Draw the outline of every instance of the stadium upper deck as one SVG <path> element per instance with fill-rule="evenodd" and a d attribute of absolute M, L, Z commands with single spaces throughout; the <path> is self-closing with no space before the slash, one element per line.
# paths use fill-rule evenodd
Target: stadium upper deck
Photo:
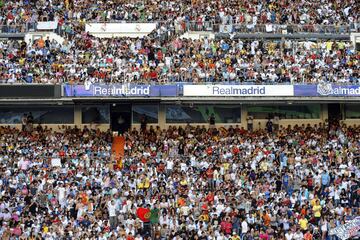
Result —
<path fill-rule="evenodd" d="M 174 0 L 170 1 L 150 0 L 135 1 L 123 0 L 114 0 L 110 1 L 106 0 L 55 0 L 51 1 L 41 0 L 37 1 L 33 0 L 26 0 L 22 1 L 1 1 L 1 16 L 5 16 L 1 19 L 0 23 L 5 24 L 18 23 L 25 23 L 41 21 L 51 21 L 56 19 L 64 21 L 72 20 L 101 21 L 140 21 L 145 22 L 174 20 L 178 18 L 183 18 L 189 21 L 211 21 L 224 24 L 229 23 L 252 23 L 303 24 L 355 24 L 359 18 L 358 13 L 359 6 L 355 0 L 328 0 L 316 1 L 284 0 L 279 1 L 273 0 L 246 0 L 242 1 L 232 0 Z"/>
<path fill-rule="evenodd" d="M 0 83 L 24 82 L 29 83 L 85 83 L 108 82 L 157 83 L 190 82 L 219 82 L 228 81 L 240 83 L 262 83 L 271 84 L 332 82 L 358 84 L 358 66 L 359 54 L 349 42 L 339 41 L 278 41 L 225 39 L 213 40 L 208 39 L 198 40 L 181 39 L 180 34 L 189 29 L 202 30 L 217 24 L 239 24 L 249 31 L 257 26 L 264 24 L 295 24 L 305 31 L 313 32 L 319 30 L 316 26 L 338 26 L 340 32 L 357 28 L 358 16 L 358 4 L 353 0 L 341 1 L 321 1 L 314 3 L 306 1 L 265 1 L 108 1 L 34 1 L 28 0 L 15 3 L 6 2 L 1 4 L 1 13 L 0 24 L 5 32 L 25 31 L 39 21 L 57 21 L 65 42 L 61 44 L 47 39 L 41 39 L 28 44 L 11 40 L 0 43 Z M 106 39 L 95 38 L 84 31 L 85 22 L 109 22 L 120 21 L 163 22 L 149 36 L 143 39 L 118 38 Z M 174 29 L 174 24 L 182 27 Z"/>

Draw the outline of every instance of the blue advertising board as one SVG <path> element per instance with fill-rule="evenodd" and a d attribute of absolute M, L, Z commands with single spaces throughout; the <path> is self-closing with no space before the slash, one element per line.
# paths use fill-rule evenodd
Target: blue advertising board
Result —
<path fill-rule="evenodd" d="M 221 85 L 205 84 L 193 85 L 189 84 L 163 85 L 146 85 L 124 84 L 103 84 L 81 85 L 64 85 L 64 96 L 67 97 L 175 97 L 179 96 L 190 97 L 224 97 L 229 96 L 248 97 L 263 96 L 280 97 L 280 96 L 295 97 L 360 97 L 360 85 L 335 85 L 327 83 L 322 84 L 306 85 L 240 85 L 236 84 L 230 85 Z"/>
<path fill-rule="evenodd" d="M 64 96 L 67 97 L 159 97 L 163 96 L 168 97 L 172 97 L 177 96 L 177 91 L 178 87 L 175 85 L 143 85 L 121 84 L 94 84 L 90 85 L 64 85 Z"/>

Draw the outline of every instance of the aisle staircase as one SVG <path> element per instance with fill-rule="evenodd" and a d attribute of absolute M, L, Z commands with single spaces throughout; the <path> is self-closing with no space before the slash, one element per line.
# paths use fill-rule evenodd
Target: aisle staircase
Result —
<path fill-rule="evenodd" d="M 114 159 L 116 160 L 116 164 L 114 165 L 114 169 L 122 169 L 123 165 L 123 163 L 122 161 L 124 156 L 125 138 L 122 136 L 115 136 L 113 137 L 112 148 L 112 159 Z"/>

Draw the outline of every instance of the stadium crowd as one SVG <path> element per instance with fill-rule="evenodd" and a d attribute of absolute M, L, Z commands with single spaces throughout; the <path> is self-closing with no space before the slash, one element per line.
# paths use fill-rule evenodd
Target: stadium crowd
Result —
<path fill-rule="evenodd" d="M 152 83 L 191 82 L 195 83 L 206 82 L 225 82 L 279 84 L 284 83 L 308 83 L 331 82 L 351 84 L 359 84 L 359 52 L 355 50 L 350 42 L 338 41 L 306 41 L 300 42 L 296 40 L 279 41 L 273 40 L 240 40 L 230 39 L 214 40 L 206 39 L 198 40 L 182 39 L 178 37 L 172 38 L 168 41 L 163 41 L 157 38 L 132 39 L 128 38 L 118 38 L 104 39 L 96 38 L 85 33 L 77 33 L 70 39 L 60 44 L 53 40 L 40 38 L 28 46 L 25 42 L 9 41 L 0 42 L 0 82 L 7 83 L 23 82 L 32 83 L 90 83 L 109 82 L 130 83 Z"/>
<path fill-rule="evenodd" d="M 187 126 L 183 128 L 171 127 L 167 129 L 153 128 L 125 133 L 125 153 L 120 162 L 118 156 L 111 156 L 111 133 L 96 130 L 63 127 L 61 132 L 40 126 L 21 131 L 10 127 L 0 127 L 0 199 L 0 235 L 2 239 L 60 239 L 115 239 L 127 240 L 158 239 L 201 239 L 212 240 L 265 239 L 305 240 L 318 239 L 339 239 L 333 235 L 329 236 L 329 230 L 350 220 L 359 215 L 359 148 L 360 126 L 317 125 L 311 126 L 280 127 L 276 132 L 269 123 L 267 129 L 250 132 L 236 126 L 223 129 Z M 142 222 L 138 212 L 140 208 L 151 211 L 150 220 Z"/>
<path fill-rule="evenodd" d="M 42 0 L 25 0 L 14 2 L 0 0 L 1 14 L 1 25 L 6 25 L 28 23 L 35 23 L 39 21 L 52 21 L 57 20 L 63 23 L 69 21 L 103 22 L 126 21 L 150 22 L 157 21 L 166 21 L 183 20 L 187 22 L 195 22 L 198 24 L 202 24 L 206 22 L 212 22 L 218 24 L 264 24 L 268 23 L 279 24 L 309 24 L 334 25 L 357 24 L 359 17 L 358 15 L 359 7 L 355 0 L 324 0 L 315 2 L 296 0 L 295 1 L 285 0 L 278 1 L 272 0 L 246 0 L 242 1 L 232 0 L 174 0 L 170 1 L 150 0 L 140 0 L 136 1 L 122 0 L 54 0 L 50 1 Z"/>

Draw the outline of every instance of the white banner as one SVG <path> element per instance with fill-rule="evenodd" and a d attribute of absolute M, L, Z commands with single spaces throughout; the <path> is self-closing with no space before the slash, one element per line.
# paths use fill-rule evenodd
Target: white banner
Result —
<path fill-rule="evenodd" d="M 55 167 L 61 167 L 61 159 L 59 158 L 52 158 L 51 161 L 52 166 Z"/>
<path fill-rule="evenodd" d="M 152 32 L 156 27 L 156 23 L 90 23 L 85 25 L 85 31 L 91 33 L 144 33 L 148 34 Z"/>
<path fill-rule="evenodd" d="M 360 228 L 360 217 L 356 217 L 356 218 L 343 225 L 342 225 L 330 230 L 330 235 L 335 235 L 339 237 L 340 239 L 344 240 L 348 239 L 352 237 L 358 236 L 358 235 Z"/>
<path fill-rule="evenodd" d="M 38 30 L 53 30 L 57 28 L 58 24 L 58 22 L 54 21 L 48 21 L 46 22 L 38 22 L 37 27 Z"/>
<path fill-rule="evenodd" d="M 224 33 L 232 33 L 233 29 L 233 25 L 220 25 L 219 30 L 219 32 Z"/>
<path fill-rule="evenodd" d="M 267 24 L 265 25 L 266 31 L 267 32 L 272 32 L 273 30 L 273 26 L 271 24 Z"/>
<path fill-rule="evenodd" d="M 278 86 L 272 85 L 184 85 L 183 92 L 183 96 L 225 96 L 223 97 L 230 96 L 294 96 L 294 85 L 276 85 Z"/>

